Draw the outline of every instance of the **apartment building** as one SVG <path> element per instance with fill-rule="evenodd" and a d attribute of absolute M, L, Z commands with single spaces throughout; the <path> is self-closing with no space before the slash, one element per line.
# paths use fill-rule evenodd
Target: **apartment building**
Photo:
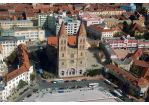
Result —
<path fill-rule="evenodd" d="M 90 12 L 86 12 L 80 11 L 78 13 L 78 19 L 80 20 L 84 19 L 83 20 L 86 30 L 88 26 L 89 27 L 91 25 L 98 24 L 102 24 L 104 21 L 104 19 L 100 17 L 97 16 L 97 15 Z"/>
<path fill-rule="evenodd" d="M 10 29 L 8 28 L 13 28 L 13 26 L 22 27 L 32 27 L 33 25 L 33 21 L 27 20 L 16 20 L 12 21 L 0 21 L 0 25 L 3 29 L 7 28 Z"/>
<path fill-rule="evenodd" d="M 120 7 L 120 8 L 124 9 L 128 12 L 132 11 L 136 11 L 136 5 L 133 3 L 122 3 Z"/>
<path fill-rule="evenodd" d="M 109 38 L 113 38 L 113 30 L 109 28 L 105 25 L 90 25 L 88 29 L 89 34 L 91 34 L 95 36 L 96 37 L 97 37 L 102 40 L 102 39 L 106 37 Z"/>
<path fill-rule="evenodd" d="M 105 21 L 108 27 L 112 27 L 113 25 L 117 25 L 117 23 L 118 19 L 114 18 L 104 18 L 104 23 Z"/>
<path fill-rule="evenodd" d="M 71 18 L 67 16 L 66 17 L 66 12 L 63 12 L 62 15 L 56 16 L 55 19 L 55 24 L 56 30 L 55 28 L 56 36 L 57 36 L 59 32 L 61 27 L 62 21 L 64 21 L 65 26 L 67 33 L 67 34 L 73 36 L 71 35 L 76 35 L 80 26 L 80 22 L 81 24 L 80 20 L 78 20 Z"/>
<path fill-rule="evenodd" d="M 14 36 L 7 36 L 3 37 L 0 37 L 0 43 L 2 47 L 3 51 L 2 49 L 2 55 L 4 59 L 9 56 L 12 52 L 13 51 L 15 50 L 16 51 L 18 45 L 21 44 L 26 44 L 26 41 L 24 36 L 12 37 Z"/>
<path fill-rule="evenodd" d="M 34 26 L 32 27 L 15 27 L 14 30 L 14 36 L 16 37 L 20 36 L 24 36 L 26 41 L 41 41 L 45 40 L 45 31 L 42 27 Z"/>
<path fill-rule="evenodd" d="M 33 72 L 33 66 L 30 66 L 26 47 L 24 44 L 20 44 L 18 47 L 18 51 L 19 65 L 20 67 L 17 69 L 11 72 L 4 77 L 4 82 L 0 84 L 4 85 L 0 87 L 0 99 L 3 100 L 7 100 L 7 97 L 12 96 L 13 93 L 14 95 L 14 92 L 15 94 L 14 89 L 16 89 L 18 85 L 20 80 L 22 80 L 28 83 L 29 85 L 30 83 L 30 74 L 34 73 Z"/>
<path fill-rule="evenodd" d="M 112 64 L 108 64 L 110 65 L 106 65 L 104 68 L 104 71 L 106 74 L 109 73 L 116 77 L 117 78 L 121 81 L 122 81 L 123 85 L 127 88 L 125 89 L 133 89 L 135 93 L 135 95 L 140 96 L 145 96 L 145 94 L 148 90 L 148 85 L 149 87 L 148 81 L 142 77 L 139 77 L 139 78 L 135 76 L 131 73 L 126 70 L 122 69 L 119 68 Z"/>

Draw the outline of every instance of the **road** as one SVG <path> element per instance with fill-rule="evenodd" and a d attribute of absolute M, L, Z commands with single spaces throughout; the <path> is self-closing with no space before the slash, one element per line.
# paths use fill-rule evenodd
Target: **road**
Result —
<path fill-rule="evenodd" d="M 15 102 L 22 102 L 22 99 L 26 98 L 28 94 L 33 94 L 33 90 L 38 89 L 39 91 L 40 87 L 37 85 L 39 84 L 37 84 L 33 86 L 29 86 L 32 88 L 29 89 L 21 95 L 19 95 L 21 93 L 18 93 L 18 95 L 17 100 L 16 98 Z M 22 90 L 21 92 L 23 92 Z"/>

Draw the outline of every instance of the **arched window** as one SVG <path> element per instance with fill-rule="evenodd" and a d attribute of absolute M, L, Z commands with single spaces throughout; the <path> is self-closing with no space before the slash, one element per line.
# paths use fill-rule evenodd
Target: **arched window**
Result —
<path fill-rule="evenodd" d="M 83 48 L 84 50 L 84 46 L 83 44 Z"/>
<path fill-rule="evenodd" d="M 82 39 L 80 39 L 80 43 L 82 43 Z"/>
<path fill-rule="evenodd" d="M 83 39 L 83 42 L 85 42 L 85 39 Z"/>
<path fill-rule="evenodd" d="M 72 73 L 72 75 L 75 75 L 75 70 L 73 70 Z"/>
<path fill-rule="evenodd" d="M 61 44 L 63 44 L 63 40 L 61 40 Z"/>
<path fill-rule="evenodd" d="M 71 75 L 71 71 L 70 70 L 69 75 Z"/>
<path fill-rule="evenodd" d="M 61 47 L 61 50 L 63 50 L 63 47 Z"/>
<path fill-rule="evenodd" d="M 64 44 L 66 44 L 66 40 L 64 40 Z"/>
<path fill-rule="evenodd" d="M 80 48 L 81 50 L 81 46 L 80 44 Z"/>
<path fill-rule="evenodd" d="M 62 71 L 62 75 L 64 76 L 64 71 Z"/>
<path fill-rule="evenodd" d="M 81 57 L 83 55 L 82 51 L 81 53 Z"/>
<path fill-rule="evenodd" d="M 66 49 L 65 45 L 64 47 L 64 51 Z"/>
<path fill-rule="evenodd" d="M 82 70 L 80 70 L 79 73 L 82 74 Z"/>

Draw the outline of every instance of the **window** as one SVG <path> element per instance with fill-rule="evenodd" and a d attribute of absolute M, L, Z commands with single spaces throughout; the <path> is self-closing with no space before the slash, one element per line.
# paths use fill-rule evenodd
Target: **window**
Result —
<path fill-rule="evenodd" d="M 81 46 L 80 44 L 80 48 L 81 50 Z"/>
<path fill-rule="evenodd" d="M 82 43 L 82 39 L 80 39 L 80 43 Z"/>
<path fill-rule="evenodd" d="M 71 58 L 74 58 L 74 54 L 71 54 Z"/>
<path fill-rule="evenodd" d="M 80 70 L 79 73 L 82 74 L 82 70 Z"/>
<path fill-rule="evenodd" d="M 63 52 L 62 57 L 64 57 L 64 53 Z"/>
<path fill-rule="evenodd" d="M 80 64 L 82 64 L 82 61 L 80 61 Z"/>
<path fill-rule="evenodd" d="M 63 50 L 63 47 L 61 47 L 61 50 Z"/>
<path fill-rule="evenodd" d="M 35 37 L 38 37 L 38 35 L 35 35 Z"/>
<path fill-rule="evenodd" d="M 64 47 L 64 51 L 66 49 L 65 45 Z"/>
<path fill-rule="evenodd" d="M 66 44 L 66 40 L 64 40 L 64 44 Z"/>
<path fill-rule="evenodd" d="M 83 55 L 82 51 L 81 53 L 81 57 Z"/>
<path fill-rule="evenodd" d="M 30 32 L 30 34 L 34 34 L 34 32 Z"/>
<path fill-rule="evenodd" d="M 34 35 L 31 35 L 31 37 L 34 37 Z"/>
<path fill-rule="evenodd" d="M 16 33 L 16 35 L 19 35 L 19 33 Z"/>
<path fill-rule="evenodd" d="M 29 37 L 29 35 L 26 35 L 26 37 Z"/>
<path fill-rule="evenodd" d="M 40 32 L 40 34 L 43 34 L 43 32 Z"/>
<path fill-rule="evenodd" d="M 74 60 L 71 60 L 70 63 L 73 64 L 74 62 Z"/>
<path fill-rule="evenodd" d="M 83 42 L 85 42 L 85 39 L 83 39 Z"/>
<path fill-rule="evenodd" d="M 84 50 L 84 46 L 83 44 L 83 48 Z"/>
<path fill-rule="evenodd" d="M 61 44 L 63 44 L 63 40 L 61 40 Z"/>
<path fill-rule="evenodd" d="M 64 64 L 64 62 L 62 62 L 62 67 Z"/>
<path fill-rule="evenodd" d="M 64 71 L 62 71 L 62 75 L 64 76 Z"/>

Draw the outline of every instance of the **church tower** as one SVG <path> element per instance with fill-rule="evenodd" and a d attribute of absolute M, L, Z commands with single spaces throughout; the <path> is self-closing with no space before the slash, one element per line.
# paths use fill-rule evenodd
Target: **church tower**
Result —
<path fill-rule="evenodd" d="M 59 48 L 57 55 L 58 53 L 58 61 L 57 59 L 58 63 L 58 75 L 61 76 L 65 76 L 66 74 L 63 69 L 67 67 L 67 45 L 68 39 L 67 32 L 63 21 L 61 27 L 61 28 L 59 32 L 58 41 L 59 46 L 58 50 Z"/>
<path fill-rule="evenodd" d="M 86 32 L 83 21 L 82 21 L 78 32 L 77 41 L 78 56 L 77 67 L 78 75 L 82 75 L 86 70 L 86 62 L 87 58 L 86 45 Z"/>

